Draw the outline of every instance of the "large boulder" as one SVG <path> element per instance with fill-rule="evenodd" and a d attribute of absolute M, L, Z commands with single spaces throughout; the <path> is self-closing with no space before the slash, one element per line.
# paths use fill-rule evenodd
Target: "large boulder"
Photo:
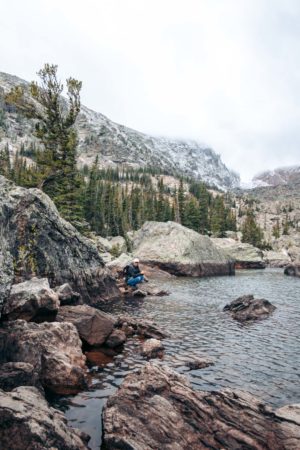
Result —
<path fill-rule="evenodd" d="M 48 278 L 52 287 L 66 283 L 70 284 L 74 290 L 82 295 L 86 303 L 96 303 L 117 296 L 119 292 L 114 279 L 105 265 L 92 241 L 81 235 L 72 225 L 61 218 L 54 204 L 47 195 L 38 189 L 28 189 L 17 186 L 0 175 L 0 222 L 2 226 L 2 234 L 8 251 L 14 260 L 15 278 L 16 282 L 22 282 L 35 276 Z"/>
<path fill-rule="evenodd" d="M 300 262 L 298 263 L 291 264 L 287 266 L 286 266 L 284 270 L 284 274 L 290 276 L 300 277 Z"/>
<path fill-rule="evenodd" d="M 82 352 L 80 339 L 77 331 L 74 325 L 70 323 L 59 323 L 55 322 L 38 324 L 21 320 L 5 322 L 0 329 L 0 351 L 2 362 L 23 362 L 31 364 L 38 375 L 43 386 L 54 392 L 63 394 L 76 392 L 86 386 L 86 380 L 85 357 Z"/>
<path fill-rule="evenodd" d="M 263 319 L 269 316 L 277 308 L 268 301 L 269 300 L 263 299 L 254 299 L 254 295 L 245 295 L 240 297 L 228 304 L 224 307 L 224 311 L 230 312 L 233 318 L 240 322 L 254 321 L 253 320 Z"/>
<path fill-rule="evenodd" d="M 86 343 L 92 346 L 99 346 L 104 343 L 113 330 L 116 320 L 113 316 L 105 313 L 87 305 L 80 305 L 76 306 L 64 306 L 60 308 L 55 321 L 62 322 L 69 322 L 75 325 L 81 339 Z"/>
<path fill-rule="evenodd" d="M 132 450 L 155 450 L 159 449 L 170 450 L 218 450 L 223 449 L 238 450 L 242 449 L 253 450 L 296 450 L 300 448 L 300 427 L 298 423 L 278 416 L 258 399 L 246 393 L 227 389 L 221 392 L 194 391 L 185 377 L 166 367 L 148 363 L 141 370 L 126 377 L 121 387 L 113 396 L 109 398 L 103 414 L 104 432 L 104 441 L 107 449 L 114 450 L 124 448 Z"/>
<path fill-rule="evenodd" d="M 234 273 L 233 263 L 220 251 L 216 247 L 207 236 L 201 235 L 194 231 L 174 222 L 146 222 L 141 229 L 132 234 L 132 247 L 134 256 L 140 258 L 142 262 L 159 268 L 175 275 L 195 276 L 195 277 L 219 275 L 230 275 Z"/>
<path fill-rule="evenodd" d="M 40 279 L 35 277 L 24 282 L 12 285 L 10 295 L 4 305 L 2 313 L 4 317 L 10 320 L 23 319 L 28 321 L 42 315 L 55 314 L 58 310 L 60 304 L 58 294 L 51 289 L 48 281 L 46 278 Z"/>
<path fill-rule="evenodd" d="M 263 258 L 263 252 L 259 249 L 250 244 L 246 243 L 242 243 L 235 240 L 231 238 L 211 238 L 211 240 L 216 247 L 225 254 L 227 258 L 235 261 L 235 269 L 262 269 L 266 267 L 266 264 Z"/>
<path fill-rule="evenodd" d="M 286 251 L 268 251 L 264 252 L 264 259 L 266 263 L 269 267 L 277 268 L 281 268 L 286 266 L 290 264 L 291 263 L 291 259 L 289 255 L 288 255 Z"/>
<path fill-rule="evenodd" d="M 55 409 L 48 406 L 47 402 L 38 390 L 33 387 L 23 386 L 15 389 L 11 392 L 5 392 L 0 390 L 0 449 L 22 450 L 26 449 L 43 450 L 47 449 L 52 450 L 88 450 L 87 443 L 83 440 L 87 440 L 87 436 L 75 429 L 68 426 L 63 413 Z"/>

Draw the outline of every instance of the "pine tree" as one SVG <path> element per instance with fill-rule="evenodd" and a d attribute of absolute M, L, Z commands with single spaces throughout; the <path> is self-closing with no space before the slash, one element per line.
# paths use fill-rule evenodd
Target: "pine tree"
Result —
<path fill-rule="evenodd" d="M 247 212 L 245 220 L 242 227 L 242 242 L 249 243 L 259 248 L 261 248 L 263 244 L 262 241 L 263 237 L 263 233 L 261 229 L 257 223 L 256 224 L 254 213 L 250 208 Z"/>
<path fill-rule="evenodd" d="M 74 127 L 76 119 L 80 111 L 80 91 L 83 84 L 73 78 L 67 79 L 66 84 L 68 101 L 63 103 L 61 97 L 64 87 L 57 79 L 57 66 L 46 64 L 38 73 L 41 83 L 32 82 L 30 86 L 30 93 L 35 101 L 30 100 L 25 94 L 24 86 L 18 86 L 12 89 L 5 97 L 6 103 L 15 105 L 19 113 L 36 120 L 35 135 L 44 145 L 44 149 L 40 156 L 39 164 L 40 170 L 40 179 L 38 185 L 43 190 L 53 199 L 61 214 L 68 220 L 75 222 L 83 217 L 81 197 L 82 193 L 82 178 L 77 171 L 76 164 L 77 135 Z"/>

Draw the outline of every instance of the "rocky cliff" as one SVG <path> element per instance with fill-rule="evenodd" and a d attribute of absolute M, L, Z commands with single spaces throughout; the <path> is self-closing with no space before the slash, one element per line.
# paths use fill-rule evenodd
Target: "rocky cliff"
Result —
<path fill-rule="evenodd" d="M 98 155 L 100 166 L 107 167 L 123 165 L 135 167 L 153 167 L 174 174 L 191 176 L 226 190 L 239 185 L 239 176 L 226 167 L 219 156 L 211 149 L 198 142 L 192 141 L 169 139 L 161 137 L 155 137 L 144 134 L 113 122 L 106 117 L 83 106 L 77 121 L 77 128 L 79 139 L 78 166 L 90 166 Z M 20 149 L 22 142 L 30 146 L 32 142 L 38 143 L 33 136 L 33 122 L 28 120 L 11 110 L 6 110 L 2 99 L 3 116 L 0 122 L 0 150 L 8 143 L 11 154 Z M 1 108 L 1 93 L 9 91 L 12 87 L 21 83 L 27 85 L 25 81 L 11 75 L 0 72 L 0 110 Z"/>
<path fill-rule="evenodd" d="M 77 291 L 81 293 L 86 303 L 93 304 L 119 294 L 114 280 L 109 271 L 105 266 L 96 248 L 91 241 L 84 237 L 70 224 L 60 217 L 55 206 L 48 196 L 38 189 L 26 189 L 15 185 L 0 175 L 0 225 L 1 229 L 0 274 L 0 291 L 3 301 L 8 293 L 10 284 L 14 281 L 20 282 L 35 276 L 48 278 L 52 287 L 67 282 Z"/>

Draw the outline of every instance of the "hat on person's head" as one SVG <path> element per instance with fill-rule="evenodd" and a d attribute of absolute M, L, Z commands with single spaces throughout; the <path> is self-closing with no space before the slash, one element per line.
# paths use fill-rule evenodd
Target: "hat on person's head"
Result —
<path fill-rule="evenodd" d="M 133 262 L 138 263 L 139 263 L 139 258 L 134 258 Z"/>

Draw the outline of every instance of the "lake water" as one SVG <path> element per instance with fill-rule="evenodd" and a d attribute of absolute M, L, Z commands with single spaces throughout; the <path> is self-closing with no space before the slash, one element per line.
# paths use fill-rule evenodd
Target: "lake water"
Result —
<path fill-rule="evenodd" d="M 165 340 L 165 356 L 161 363 L 169 365 L 188 376 L 195 389 L 208 390 L 217 390 L 226 387 L 242 389 L 252 393 L 265 402 L 275 407 L 300 401 L 300 279 L 284 276 L 282 268 L 254 271 L 238 271 L 235 277 L 220 277 L 196 279 L 186 278 L 176 278 L 163 283 L 163 288 L 171 292 L 169 297 L 140 299 L 131 301 L 127 300 L 113 305 L 111 313 L 128 313 L 134 316 L 153 320 L 160 326 L 172 334 L 172 338 Z M 90 448 L 94 450 L 99 449 L 101 444 L 101 412 L 106 400 L 118 387 L 125 376 L 146 362 L 138 353 L 139 341 L 136 337 L 126 343 L 124 351 L 120 354 L 106 356 L 95 352 L 89 353 L 91 386 L 89 390 L 72 397 L 61 398 L 53 401 L 53 405 L 65 411 L 66 416 L 72 426 L 80 428 L 91 435 Z M 247 325 L 242 325 L 232 319 L 230 315 L 222 311 L 225 304 L 244 294 L 253 294 L 257 298 L 266 298 L 278 308 L 268 319 Z M 201 370 L 189 371 L 184 365 L 185 359 L 206 356 L 215 360 L 215 365 Z"/>

